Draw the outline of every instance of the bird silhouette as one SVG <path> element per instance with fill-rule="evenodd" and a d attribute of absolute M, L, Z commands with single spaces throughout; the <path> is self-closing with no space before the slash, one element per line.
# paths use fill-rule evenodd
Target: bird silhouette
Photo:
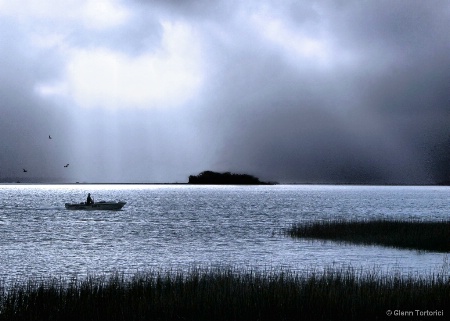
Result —
<path fill-rule="evenodd" d="M 23 172 L 27 172 L 27 170 L 25 169 L 23 169 Z"/>
<path fill-rule="evenodd" d="M 52 139 L 51 135 L 49 135 L 49 139 Z"/>
<path fill-rule="evenodd" d="M 63 166 L 66 168 L 70 165 L 69 164 L 67 164 Z"/>

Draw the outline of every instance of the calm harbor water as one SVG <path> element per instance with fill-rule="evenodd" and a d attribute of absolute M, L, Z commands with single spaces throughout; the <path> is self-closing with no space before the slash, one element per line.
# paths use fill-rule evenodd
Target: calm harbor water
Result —
<path fill-rule="evenodd" d="M 40 185 L 2 184 L 0 190 L 0 280 L 6 281 L 45 277 L 69 277 L 108 273 L 115 271 L 130 273 L 152 269 L 189 269 L 195 267 L 224 266 L 247 269 L 283 269 L 298 270 L 348 267 L 394 271 L 416 274 L 428 274 L 447 266 L 447 254 L 394 249 L 375 246 L 360 246 L 295 239 L 283 235 L 282 231 L 293 223 L 333 219 L 370 219 L 374 218 L 436 220 L 449 219 L 450 187 L 366 186 L 323 186 L 307 185 L 241 186 L 137 185 Z M 121 211 L 69 211 L 64 208 L 64 202 L 83 202 L 89 191 L 96 201 L 122 200 L 128 203 Z"/>

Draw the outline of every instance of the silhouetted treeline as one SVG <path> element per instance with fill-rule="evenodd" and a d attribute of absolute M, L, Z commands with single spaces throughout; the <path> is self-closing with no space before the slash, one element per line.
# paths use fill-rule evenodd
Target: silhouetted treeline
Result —
<path fill-rule="evenodd" d="M 220 184 L 227 185 L 225 184 L 236 185 L 263 185 L 274 184 L 272 183 L 262 182 L 257 178 L 251 175 L 245 174 L 238 174 L 227 172 L 223 173 L 219 173 L 211 171 L 204 171 L 197 175 L 189 175 L 189 184 Z"/>

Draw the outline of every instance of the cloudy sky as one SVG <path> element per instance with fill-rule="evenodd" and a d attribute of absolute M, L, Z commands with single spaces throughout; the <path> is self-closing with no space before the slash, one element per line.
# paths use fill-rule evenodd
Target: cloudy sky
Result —
<path fill-rule="evenodd" d="M 450 180 L 450 2 L 435 0 L 344 1 L 232 0 L 14 0 L 0 0 L 0 181 L 78 182 L 187 182 L 188 176 L 206 170 L 249 173 L 263 180 L 293 183 L 427 184 Z"/>

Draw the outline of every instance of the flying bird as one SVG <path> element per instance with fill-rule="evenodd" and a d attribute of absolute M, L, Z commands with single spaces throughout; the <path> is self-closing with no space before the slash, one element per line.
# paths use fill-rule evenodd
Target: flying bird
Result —
<path fill-rule="evenodd" d="M 23 169 L 23 172 L 27 172 L 27 170 L 25 169 Z"/>
<path fill-rule="evenodd" d="M 63 166 L 66 168 L 70 165 L 69 164 L 67 164 Z"/>
<path fill-rule="evenodd" d="M 47 136 L 50 138 L 48 139 L 52 139 L 51 135 Z"/>

